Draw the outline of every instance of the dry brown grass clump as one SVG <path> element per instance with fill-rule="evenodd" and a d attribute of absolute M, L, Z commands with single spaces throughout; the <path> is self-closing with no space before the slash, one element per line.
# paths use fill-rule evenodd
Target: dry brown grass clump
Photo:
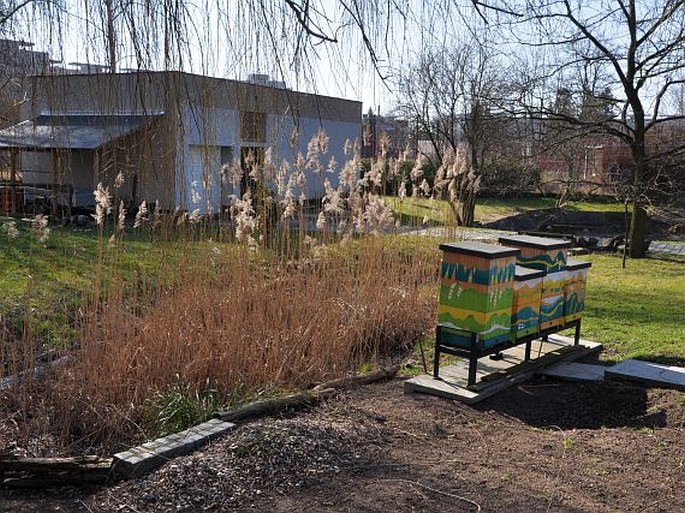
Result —
<path fill-rule="evenodd" d="M 316 165 L 313 169 L 326 188 L 316 219 L 307 210 L 305 171 L 328 144 L 311 144 L 311 154 L 291 166 L 274 167 L 268 157 L 261 165 L 255 161 L 248 173 L 255 185 L 233 200 L 228 210 L 203 220 L 197 210 L 173 212 L 169 217 L 142 202 L 135 217 L 134 232 L 151 237 L 151 244 L 161 244 L 171 257 L 160 262 L 155 281 L 122 276 L 116 262 L 126 254 L 126 209 L 117 196 L 123 176 L 115 182 L 113 194 L 99 183 L 95 192 L 99 247 L 91 301 L 82 307 L 79 344 L 71 350 L 68 364 L 53 370 L 47 380 L 14 386 L 10 393 L 22 420 L 16 423 L 28 438 L 46 431 L 63 443 L 107 450 L 163 432 L 181 429 L 210 415 L 215 408 L 281 389 L 298 388 L 358 370 L 361 365 L 410 347 L 432 324 L 439 257 L 436 248 L 389 233 L 398 230 L 392 212 L 377 193 L 382 187 L 381 170 L 399 168 L 399 163 L 376 165 L 360 179 L 359 144 L 354 145 L 350 160 L 342 165 L 335 187 Z M 24 351 L 14 359 L 27 362 L 16 369 L 30 369 L 36 351 L 25 336 Z M 50 427 L 32 422 L 38 407 Z M 328 141 L 321 132 L 316 140 Z"/>
<path fill-rule="evenodd" d="M 83 341 L 69 365 L 55 371 L 41 395 L 51 406 L 52 430 L 63 442 L 109 447 L 182 427 L 187 423 L 196 422 L 219 405 L 284 388 L 297 388 L 358 370 L 362 363 L 409 348 L 430 326 L 433 317 L 434 285 L 437 254 L 429 249 L 400 249 L 401 236 L 362 240 L 294 262 L 239 246 L 225 245 L 209 249 L 211 256 L 199 254 L 204 250 L 190 251 L 175 288 L 160 295 L 153 305 L 138 315 L 131 314 L 131 299 L 109 291 L 108 300 L 91 309 L 83 330 Z"/>

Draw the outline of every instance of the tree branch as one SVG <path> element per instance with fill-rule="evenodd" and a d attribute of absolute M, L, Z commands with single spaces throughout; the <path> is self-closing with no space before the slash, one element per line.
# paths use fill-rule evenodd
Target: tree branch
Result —
<path fill-rule="evenodd" d="M 304 29 L 307 34 L 320 40 L 334 43 L 338 42 L 337 38 L 329 36 L 320 31 L 312 29 L 313 22 L 309 14 L 309 0 L 304 0 L 302 6 L 296 4 L 294 0 L 285 0 L 286 5 L 293 11 L 300 26 Z"/>

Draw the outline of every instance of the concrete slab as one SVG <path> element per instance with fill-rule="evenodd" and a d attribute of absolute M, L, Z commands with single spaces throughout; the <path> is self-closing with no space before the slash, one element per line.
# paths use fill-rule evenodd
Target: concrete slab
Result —
<path fill-rule="evenodd" d="M 595 365 L 570 362 L 562 362 L 548 368 L 542 369 L 536 372 L 537 375 L 553 378 L 566 381 L 597 382 L 602 382 L 605 378 L 605 371 L 607 367 L 602 365 Z"/>
<path fill-rule="evenodd" d="M 461 401 L 471 404 L 481 401 L 512 385 L 529 379 L 540 369 L 561 361 L 573 361 L 602 350 L 602 344 L 581 339 L 580 345 L 574 346 L 572 337 L 551 335 L 547 341 L 537 340 L 532 342 L 531 361 L 525 362 L 525 345 L 518 346 L 502 351 L 502 360 L 493 360 L 488 357 L 483 357 L 478 361 L 477 372 L 477 380 L 475 386 L 467 389 L 468 369 L 468 360 L 462 360 L 454 364 L 440 368 L 440 378 L 436 379 L 426 373 L 406 381 L 404 387 L 405 394 L 414 393 L 424 393 Z"/>
<path fill-rule="evenodd" d="M 128 478 L 135 478 L 145 473 L 175 457 L 188 454 L 200 446 L 234 428 L 235 424 L 215 419 L 206 422 L 180 432 L 145 443 L 140 446 L 115 454 L 113 458 L 113 471 Z"/>
<path fill-rule="evenodd" d="M 627 381 L 634 382 L 664 388 L 673 388 L 679 390 L 685 391 L 685 368 L 681 367 L 671 366 L 651 362 L 628 359 L 606 369 L 606 380 Z"/>

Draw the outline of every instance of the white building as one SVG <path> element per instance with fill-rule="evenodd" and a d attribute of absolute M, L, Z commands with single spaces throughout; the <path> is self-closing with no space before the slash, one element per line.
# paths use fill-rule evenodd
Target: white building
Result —
<path fill-rule="evenodd" d="M 60 206 L 88 207 L 93 205 L 93 191 L 99 181 L 110 185 L 121 170 L 125 176 L 125 185 L 121 192 L 122 198 L 135 204 L 141 201 L 158 202 L 163 209 L 200 209 L 201 213 L 219 212 L 231 194 L 242 194 L 221 177 L 222 165 L 245 161 L 249 151 L 259 160 L 270 147 L 276 166 L 284 159 L 294 163 L 299 152 L 306 156 L 309 140 L 322 128 L 330 139 L 328 153 L 321 158 L 327 160 L 333 157 L 339 164 L 346 160 L 344 153 L 345 142 L 360 137 L 361 102 L 287 90 L 282 84 L 263 80 L 247 82 L 214 78 L 179 72 L 135 72 L 111 74 L 77 74 L 29 77 L 28 100 L 22 106 L 20 123 L 0 132 L 0 149 L 10 153 L 23 185 L 50 191 L 53 208 Z M 307 197 L 314 198 L 323 196 L 323 178 L 308 170 Z M 337 173 L 326 176 L 336 186 Z"/>

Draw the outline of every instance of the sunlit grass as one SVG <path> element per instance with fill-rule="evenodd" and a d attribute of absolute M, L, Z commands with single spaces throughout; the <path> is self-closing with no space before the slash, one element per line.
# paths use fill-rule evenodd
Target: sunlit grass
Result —
<path fill-rule="evenodd" d="M 605 344 L 605 357 L 612 359 L 631 357 L 660 360 L 678 359 L 685 364 L 685 267 L 684 263 L 653 260 L 628 260 L 626 269 L 621 269 L 621 259 L 613 256 L 592 255 L 584 258 L 592 262 L 587 285 L 586 308 L 583 318 L 583 337 Z"/>
<path fill-rule="evenodd" d="M 404 224 L 425 225 L 453 225 L 453 217 L 447 201 L 424 198 L 416 198 L 408 197 L 401 200 L 396 197 L 386 197 L 385 199 L 403 219 Z M 489 223 L 503 218 L 533 210 L 556 207 L 556 198 L 550 197 L 537 196 L 535 197 L 511 198 L 502 198 L 482 197 L 477 199 L 475 210 L 475 221 L 483 223 Z M 572 211 L 589 211 L 624 212 L 624 205 L 608 199 L 597 198 L 574 201 L 570 201 L 564 205 L 564 209 Z"/>

